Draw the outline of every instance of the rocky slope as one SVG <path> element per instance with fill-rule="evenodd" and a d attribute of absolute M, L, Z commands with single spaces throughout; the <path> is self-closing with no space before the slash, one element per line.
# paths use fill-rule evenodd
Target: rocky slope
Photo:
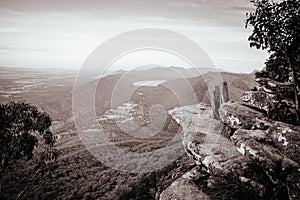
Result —
<path fill-rule="evenodd" d="M 163 192 L 160 197 L 161 200 L 168 199 L 185 199 L 183 192 L 190 196 L 190 191 L 195 189 L 194 184 L 198 184 L 198 194 L 207 193 L 197 199 L 205 199 L 209 196 L 212 199 L 286 199 L 295 200 L 300 198 L 300 157 L 299 153 L 300 137 L 300 127 L 294 126 L 280 122 L 271 120 L 265 117 L 264 107 L 264 101 L 260 102 L 248 95 L 248 98 L 241 98 L 248 103 L 230 101 L 222 104 L 218 111 L 221 120 L 217 120 L 213 119 L 212 108 L 203 104 L 181 107 L 170 110 L 169 113 L 172 117 L 182 128 L 183 144 L 188 155 L 192 158 L 199 167 L 193 176 L 182 177 Z M 170 194 L 171 189 L 178 192 Z"/>

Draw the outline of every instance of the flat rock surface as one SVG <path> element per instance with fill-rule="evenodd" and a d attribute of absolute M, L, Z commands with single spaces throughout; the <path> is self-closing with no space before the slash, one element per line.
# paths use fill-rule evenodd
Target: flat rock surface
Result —
<path fill-rule="evenodd" d="M 185 200 L 189 199 L 194 200 L 209 200 L 209 197 L 204 193 L 190 180 L 186 178 L 181 177 L 175 181 L 168 187 L 162 192 L 159 199 L 162 200 Z"/>
<path fill-rule="evenodd" d="M 237 102 L 228 102 L 221 105 L 220 112 L 221 121 L 213 119 L 211 108 L 203 104 L 175 108 L 175 109 L 168 111 L 171 116 L 182 128 L 183 145 L 188 155 L 200 166 L 205 166 L 208 172 L 218 176 L 234 172 L 239 178 L 243 182 L 250 185 L 253 189 L 259 193 L 262 198 L 264 197 L 264 192 L 268 192 L 268 184 L 273 184 L 275 188 L 282 188 L 287 191 L 289 198 L 293 200 L 299 198 L 300 183 L 298 177 L 300 177 L 299 158 L 299 146 L 300 136 L 298 127 L 275 121 L 266 118 L 262 112 Z M 263 171 L 257 172 L 250 167 L 254 165 Z M 182 183 L 183 180 L 179 179 L 174 184 Z M 275 192 L 273 198 L 277 198 Z"/>
<path fill-rule="evenodd" d="M 223 127 L 221 122 L 212 118 L 212 109 L 204 104 L 198 104 L 198 105 L 182 107 L 174 109 L 168 112 L 173 118 L 176 122 L 180 124 L 183 130 L 183 144 L 188 154 L 193 157 L 197 164 L 204 164 L 207 168 L 212 167 L 226 173 L 233 169 L 242 169 L 241 166 L 246 163 L 248 159 L 239 153 L 237 149 L 228 139 L 221 135 Z"/>

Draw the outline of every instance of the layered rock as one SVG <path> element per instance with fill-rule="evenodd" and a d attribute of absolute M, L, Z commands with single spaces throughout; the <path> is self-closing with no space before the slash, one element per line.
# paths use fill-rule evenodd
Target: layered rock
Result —
<path fill-rule="evenodd" d="M 271 126 L 271 121 L 265 117 L 263 113 L 246 106 L 242 106 L 240 103 L 236 102 L 230 102 L 228 103 L 223 103 L 221 107 L 219 113 L 220 111 L 220 117 L 223 122 L 224 123 L 234 129 L 256 129 L 258 128 L 263 130 L 266 129 Z"/>
<path fill-rule="evenodd" d="M 193 181 L 185 176 L 183 176 L 175 181 L 161 193 L 159 200 L 175 200 L 173 199 L 180 200 L 190 199 L 197 200 L 209 200 L 209 199 L 208 195 L 202 192 L 197 186 Z"/>
<path fill-rule="evenodd" d="M 183 130 L 183 145 L 188 155 L 192 157 L 198 165 L 202 165 L 208 169 L 206 170 L 210 170 L 211 168 L 222 171 L 224 173 L 228 173 L 234 168 L 239 169 L 243 163 L 247 162 L 247 158 L 240 155 L 236 148 L 232 144 L 228 139 L 221 135 L 223 127 L 222 123 L 220 121 L 213 119 L 212 112 L 211 108 L 203 104 L 198 104 L 198 105 L 176 108 L 170 111 L 169 112 L 176 122 L 180 124 Z"/>
<path fill-rule="evenodd" d="M 212 108 L 202 104 L 197 104 L 199 105 L 187 106 L 174 109 L 168 112 L 172 117 L 182 128 L 182 137 L 183 145 L 188 155 L 194 159 L 195 163 L 212 176 L 208 176 L 207 183 L 207 187 L 212 188 L 216 187 L 217 182 L 214 177 L 230 175 L 234 170 L 242 180 L 245 180 L 247 175 L 247 165 L 251 160 L 240 154 L 236 147 L 225 137 L 221 135 L 223 128 L 223 123 L 218 120 L 213 119 L 213 113 Z M 260 184 L 252 180 L 251 183 L 257 186 Z M 183 182 L 181 180 L 174 183 L 179 188 L 178 184 Z M 186 183 L 190 187 L 191 180 Z M 183 198 L 175 198 L 179 200 Z M 198 189 L 202 194 L 201 189 Z"/>
<path fill-rule="evenodd" d="M 215 86 L 215 89 L 213 93 L 213 110 L 212 108 L 213 114 L 213 118 L 219 120 L 220 118 L 219 111 L 221 104 L 226 102 L 230 100 L 229 97 L 228 85 L 226 81 L 224 81 L 221 88 L 219 85 Z"/>
<path fill-rule="evenodd" d="M 280 122 L 269 120 L 261 110 L 260 103 L 255 107 L 236 102 L 229 101 L 221 105 L 219 111 L 220 120 L 214 119 L 213 110 L 206 105 L 202 104 L 177 108 L 169 111 L 170 116 L 182 127 L 182 131 L 183 145 L 188 155 L 193 158 L 196 164 L 207 171 L 210 175 L 206 181 L 208 187 L 214 188 L 216 184 L 214 177 L 231 176 L 237 177 L 236 181 L 253 192 L 257 193 L 257 198 L 290 199 L 299 199 L 300 183 L 299 147 L 300 143 L 300 128 Z M 180 189 L 185 184 L 189 187 L 195 189 L 191 180 L 187 181 L 180 179 L 171 186 L 169 186 L 166 193 L 169 194 L 175 184 Z M 189 188 L 185 191 L 189 193 Z"/>
<path fill-rule="evenodd" d="M 279 86 L 280 83 L 272 83 L 274 87 L 268 87 L 272 89 L 271 90 L 263 86 L 259 86 L 255 87 L 252 91 L 247 91 L 242 95 L 241 99 L 247 106 L 251 106 L 252 108 L 257 109 L 267 114 L 269 118 L 276 120 L 282 121 L 287 123 L 294 124 L 296 120 L 296 109 L 294 99 L 293 100 L 294 94 L 293 88 L 288 85 L 282 84 Z"/>
<path fill-rule="evenodd" d="M 195 163 L 208 173 L 209 175 L 205 181 L 207 188 L 219 189 L 215 185 L 228 184 L 239 185 L 239 190 L 247 190 L 251 193 L 255 193 L 254 199 L 288 199 L 293 200 L 300 199 L 300 156 L 299 152 L 300 140 L 300 128 L 292 125 L 270 119 L 274 105 L 283 105 L 274 101 L 274 93 L 270 90 L 264 87 L 256 88 L 256 90 L 245 92 L 241 99 L 244 102 L 235 102 L 229 101 L 228 88 L 226 82 L 221 86 L 216 86 L 214 93 L 214 99 L 212 108 L 202 104 L 177 108 L 169 111 L 170 116 L 182 127 L 182 137 L 183 145 L 187 154 L 194 159 Z M 182 199 L 183 193 L 189 194 L 192 191 L 196 190 L 191 179 L 185 180 L 186 177 L 181 177 L 165 190 L 165 194 L 169 197 L 173 190 L 180 190 L 171 198 Z M 283 116 L 289 116 L 285 109 L 280 108 L 278 113 L 284 112 Z M 288 108 L 294 108 L 292 104 L 284 102 Z M 292 116 L 285 121 L 293 121 Z M 225 181 L 218 177 L 225 177 Z M 202 190 L 198 188 L 199 191 L 202 195 Z"/>
<path fill-rule="evenodd" d="M 241 100 L 253 106 L 263 110 L 268 111 L 269 109 L 269 107 L 273 101 L 273 99 L 274 95 L 266 92 L 264 91 L 246 91 L 241 98 Z"/>
<path fill-rule="evenodd" d="M 261 168 L 268 178 L 267 183 L 273 184 L 273 188 L 279 188 L 287 191 L 289 199 L 299 199 L 300 184 L 300 180 L 295 178 L 300 176 L 299 154 L 300 136 L 299 128 L 285 123 L 273 121 L 266 118 L 263 113 L 236 102 L 227 102 L 220 107 L 220 115 L 223 122 L 227 127 L 225 135 L 233 142 L 239 152 Z M 291 180 L 295 181 L 292 184 Z"/>

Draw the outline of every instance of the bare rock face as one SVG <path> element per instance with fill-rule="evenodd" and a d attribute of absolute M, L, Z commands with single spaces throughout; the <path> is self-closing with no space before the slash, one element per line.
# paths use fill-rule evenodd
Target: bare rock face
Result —
<path fill-rule="evenodd" d="M 175 181 L 168 187 L 162 192 L 159 199 L 162 200 L 175 200 L 173 199 L 180 200 L 192 199 L 195 200 L 209 200 L 210 198 L 197 187 L 191 180 L 187 178 L 181 177 Z"/>
<path fill-rule="evenodd" d="M 227 133 L 229 129 L 231 132 L 225 134 L 232 142 L 240 153 L 251 160 L 254 163 L 263 170 L 263 172 L 267 175 L 268 181 L 275 188 L 286 189 L 287 194 L 289 199 L 299 199 L 300 184 L 300 180 L 296 178 L 300 176 L 299 154 L 300 146 L 300 128 L 280 122 L 269 120 L 261 113 L 239 103 L 233 102 L 227 102 L 221 106 L 220 113 L 221 119 L 227 127 Z"/>
<path fill-rule="evenodd" d="M 241 98 L 242 101 L 248 103 L 248 104 L 253 106 L 254 107 L 267 111 L 269 110 L 269 105 L 272 103 L 274 95 L 272 94 L 267 93 L 263 91 L 246 91 Z"/>
<path fill-rule="evenodd" d="M 212 167 L 212 170 L 218 170 L 225 174 L 229 173 L 233 169 L 241 169 L 241 165 L 246 162 L 247 162 L 247 158 L 243 156 L 238 152 L 236 148 L 228 139 L 221 135 L 223 127 L 222 123 L 220 121 L 213 119 L 212 110 L 211 108 L 203 104 L 200 104 L 192 106 L 188 106 L 172 109 L 174 110 L 169 111 L 170 114 L 176 122 L 180 124 L 183 130 L 182 136 L 183 138 L 183 145 L 188 155 L 192 157 L 198 165 L 204 165 L 208 170 Z"/>
<path fill-rule="evenodd" d="M 268 176 L 273 184 L 277 184 L 281 181 L 280 179 L 285 176 L 288 171 L 292 171 L 299 167 L 298 163 L 290 159 L 275 147 L 269 144 L 265 143 L 268 139 L 263 135 L 265 131 L 256 131 L 246 130 L 237 130 L 231 139 L 237 147 L 238 151 L 243 155 L 247 157 L 263 168 L 265 172 Z"/>
<path fill-rule="evenodd" d="M 213 109 L 212 107 L 213 114 L 213 118 L 219 120 L 220 118 L 219 110 L 221 105 L 226 102 L 230 100 L 229 96 L 228 85 L 226 81 L 224 81 L 221 88 L 219 85 L 215 86 L 215 89 L 213 93 Z"/>
<path fill-rule="evenodd" d="M 273 142 L 275 147 L 276 147 L 289 158 L 297 162 L 298 163 L 300 163 L 300 155 L 299 151 L 300 143 L 300 127 L 298 127 L 287 124 L 280 122 L 276 122 L 267 130 L 268 136 L 270 136 Z"/>
<path fill-rule="evenodd" d="M 213 93 L 213 115 L 214 119 L 220 119 L 219 112 L 219 111 L 221 104 L 221 93 L 220 88 L 219 86 L 215 86 L 215 89 Z"/>
<path fill-rule="evenodd" d="M 269 128 L 272 124 L 270 120 L 265 117 L 263 113 L 246 106 L 244 106 L 237 102 L 229 102 L 221 105 L 221 107 L 219 111 L 221 120 L 227 125 L 234 129 L 250 129 L 248 130 L 260 129 L 265 130 Z"/>
<path fill-rule="evenodd" d="M 241 183 L 242 187 L 250 188 L 250 190 L 257 194 L 256 198 L 261 199 L 299 199 L 300 183 L 299 147 L 300 135 L 300 128 L 280 122 L 274 121 L 267 118 L 264 113 L 238 102 L 233 102 L 229 101 L 221 105 L 219 111 L 220 120 L 214 119 L 213 109 L 203 104 L 181 107 L 169 111 L 170 116 L 181 126 L 182 130 L 183 145 L 188 155 L 194 159 L 195 163 L 211 175 L 207 182 L 207 187 L 213 187 L 217 180 L 216 177 L 229 176 L 237 177 L 237 183 Z M 187 181 L 180 179 L 162 193 L 167 196 L 160 195 L 166 199 L 170 198 L 171 188 L 175 185 L 179 188 L 178 184 L 185 184 L 190 187 L 191 180 Z M 180 191 L 187 194 L 196 188 L 190 190 L 184 189 Z M 179 195 L 178 193 L 173 191 L 174 195 Z M 174 198 L 181 199 L 177 196 L 174 196 Z M 214 189 L 218 190 L 218 186 Z M 201 192 L 201 188 L 197 189 Z M 239 188 L 243 190 L 246 188 Z"/>
<path fill-rule="evenodd" d="M 290 92 L 284 90 L 282 91 L 277 88 L 277 92 L 272 91 L 264 87 L 255 87 L 253 91 L 246 91 L 241 98 L 241 99 L 244 103 L 245 104 L 251 107 L 264 112 L 267 113 L 268 117 L 269 118 L 285 122 L 293 125 L 296 119 L 296 113 L 294 100 L 291 98 L 287 98 L 281 101 L 278 101 L 276 97 L 279 94 L 290 94 Z M 275 84 L 275 88 L 277 87 Z"/>
<path fill-rule="evenodd" d="M 234 170 L 238 177 L 244 177 L 250 175 L 246 173 L 250 159 L 240 154 L 235 145 L 229 140 L 221 134 L 223 129 L 223 124 L 221 121 L 213 119 L 213 113 L 212 108 L 202 104 L 187 106 L 174 109 L 168 112 L 172 117 L 182 128 L 182 139 L 184 148 L 189 156 L 194 159 L 195 163 L 208 173 L 212 174 L 214 175 L 207 180 L 207 187 L 215 187 L 217 181 L 216 181 L 214 177 L 225 176 L 230 175 Z M 252 181 L 253 184 L 259 185 L 259 183 Z"/>

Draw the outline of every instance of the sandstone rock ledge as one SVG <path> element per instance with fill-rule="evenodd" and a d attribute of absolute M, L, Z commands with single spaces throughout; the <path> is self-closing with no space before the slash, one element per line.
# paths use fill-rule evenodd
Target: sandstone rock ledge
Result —
<path fill-rule="evenodd" d="M 190 179 L 181 177 L 175 181 L 165 190 L 164 190 L 160 196 L 160 200 L 174 200 L 174 199 L 178 200 L 183 199 L 202 200 L 209 200 L 209 198 L 206 194 L 199 190 L 199 189 Z"/>
<path fill-rule="evenodd" d="M 227 102 L 221 106 L 220 111 L 221 119 L 226 127 L 223 132 L 234 145 L 241 154 L 248 158 L 258 167 L 262 169 L 263 175 L 266 175 L 267 180 L 258 180 L 263 183 L 266 190 L 270 189 L 280 191 L 284 191 L 288 194 L 282 196 L 282 199 L 300 199 L 300 156 L 299 152 L 300 148 L 300 127 L 298 127 L 265 118 L 263 114 L 258 111 L 254 110 L 243 104 L 235 102 Z M 272 188 L 268 188 L 267 184 L 272 185 Z"/>
<path fill-rule="evenodd" d="M 198 193 L 205 197 L 210 196 L 208 188 L 213 188 L 216 192 L 221 193 L 227 191 L 217 191 L 222 189 L 220 181 L 217 177 L 230 177 L 225 182 L 228 184 L 239 185 L 235 187 L 242 192 L 246 191 L 257 199 L 288 199 L 293 200 L 300 199 L 300 158 L 299 154 L 300 136 L 300 128 L 283 123 L 270 120 L 265 117 L 263 112 L 248 106 L 235 102 L 228 102 L 222 104 L 220 108 L 220 115 L 221 121 L 213 119 L 212 109 L 206 105 L 201 104 L 176 108 L 168 112 L 171 116 L 182 128 L 183 145 L 188 155 L 193 158 L 196 164 L 209 175 L 203 180 L 206 184 L 205 188 L 196 187 L 193 183 L 197 182 L 197 178 L 190 178 L 182 177 L 177 180 L 162 192 L 160 199 L 186 199 L 184 194 Z M 242 199 L 251 199 L 245 196 Z"/>

